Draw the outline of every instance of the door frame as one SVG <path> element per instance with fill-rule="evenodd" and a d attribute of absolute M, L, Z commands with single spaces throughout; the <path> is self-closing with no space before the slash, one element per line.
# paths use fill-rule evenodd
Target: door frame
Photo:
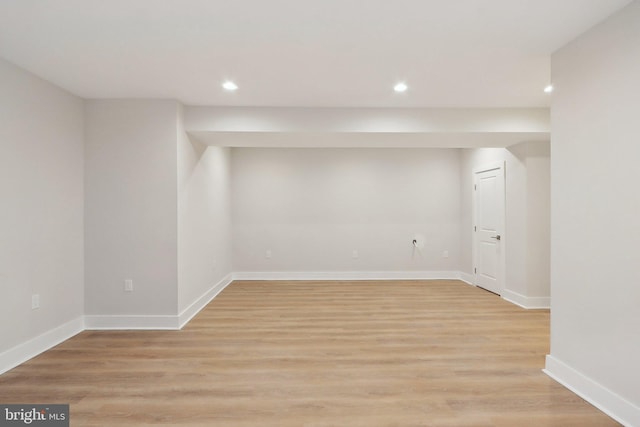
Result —
<path fill-rule="evenodd" d="M 497 269 L 500 292 L 501 297 L 506 288 L 505 284 L 506 274 L 506 250 L 507 244 L 506 221 L 506 161 L 498 161 L 485 164 L 481 166 L 473 168 L 472 181 L 472 221 L 471 230 L 472 252 L 472 276 L 474 286 L 478 286 L 477 279 L 478 243 L 476 237 L 477 216 L 478 216 L 477 208 L 478 208 L 476 185 L 477 185 L 477 175 L 480 173 L 500 169 L 502 172 L 502 176 L 500 193 L 502 194 L 503 205 L 501 231 L 500 235 L 501 239 L 500 252 L 498 259 L 499 264 Z"/>

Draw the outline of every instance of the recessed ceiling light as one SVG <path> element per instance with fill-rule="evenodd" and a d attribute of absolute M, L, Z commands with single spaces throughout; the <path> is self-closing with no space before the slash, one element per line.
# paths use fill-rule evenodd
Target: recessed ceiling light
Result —
<path fill-rule="evenodd" d="M 403 82 L 398 82 L 394 87 L 394 91 L 399 93 L 404 92 L 408 89 L 408 88 L 407 84 Z"/>
<path fill-rule="evenodd" d="M 549 84 L 551 85 L 549 85 L 544 88 L 544 92 L 546 93 L 550 93 L 553 92 L 553 85 Z"/>
<path fill-rule="evenodd" d="M 223 88 L 228 91 L 234 91 L 238 89 L 238 86 L 233 81 L 227 80 L 222 85 Z"/>

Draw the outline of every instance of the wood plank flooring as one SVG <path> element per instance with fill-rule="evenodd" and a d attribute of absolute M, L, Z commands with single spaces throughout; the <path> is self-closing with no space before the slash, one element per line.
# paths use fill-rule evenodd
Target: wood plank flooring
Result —
<path fill-rule="evenodd" d="M 456 281 L 349 282 L 233 282 L 181 331 L 86 331 L 0 377 L 0 403 L 71 403 L 71 426 L 149 425 L 230 426 L 497 426 L 611 426 L 619 424 L 540 372 L 549 343 L 549 311 L 542 310 L 526 311 L 482 290 Z"/>

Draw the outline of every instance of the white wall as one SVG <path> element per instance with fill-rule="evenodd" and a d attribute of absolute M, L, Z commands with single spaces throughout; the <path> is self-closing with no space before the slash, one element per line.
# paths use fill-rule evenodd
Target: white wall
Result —
<path fill-rule="evenodd" d="M 550 153 L 550 143 L 526 143 L 527 150 L 526 155 L 527 183 L 526 191 L 527 203 L 526 260 L 527 282 L 527 297 L 550 297 L 550 240 L 551 236 L 550 219 L 550 166 L 551 162 Z"/>
<path fill-rule="evenodd" d="M 552 237 L 551 241 L 552 255 L 551 276 L 552 284 L 551 357 L 547 361 L 547 370 L 630 425 L 640 426 L 640 341 L 638 333 L 640 329 L 640 222 L 638 218 L 640 211 L 640 144 L 638 123 L 640 99 L 640 2 L 636 1 L 554 54 L 552 58 L 552 76 L 555 89 L 552 101 Z"/>
<path fill-rule="evenodd" d="M 0 353 L 83 315 L 83 106 L 82 100 L 0 59 L 0 191 L 2 207 L 0 213 Z M 31 294 L 39 294 L 41 307 L 35 311 L 31 309 Z"/>
<path fill-rule="evenodd" d="M 269 272 L 398 271 L 458 271 L 460 267 L 460 190 L 459 149 L 276 149 L 232 148 L 232 198 L 234 271 L 241 272 L 265 271 Z M 426 245 L 421 254 L 415 251 L 411 242 L 416 232 L 426 236 Z M 357 250 L 359 257 L 354 260 L 352 250 Z M 449 251 L 449 258 L 443 258 L 443 251 Z M 267 250 L 271 250 L 272 258 L 265 257 Z"/>
<path fill-rule="evenodd" d="M 177 175 L 176 146 L 178 103 L 174 101 L 156 100 L 86 100 L 85 191 L 86 315 L 121 315 L 125 314 L 148 315 L 177 315 Z M 134 292 L 124 292 L 124 279 L 133 279 Z"/>
<path fill-rule="evenodd" d="M 190 139 L 184 130 L 183 109 L 180 105 L 177 120 L 178 238 L 178 311 L 181 312 L 229 274 L 232 270 L 231 255 L 230 157 L 230 148 L 209 147 Z"/>
<path fill-rule="evenodd" d="M 550 161 L 549 142 L 525 142 L 506 148 L 464 149 L 461 155 L 462 206 L 461 259 L 462 271 L 471 274 L 473 270 L 472 249 L 472 240 L 473 172 L 476 168 L 497 162 L 505 163 L 505 198 L 506 204 L 505 237 L 502 243 L 505 250 L 505 296 L 524 306 L 543 306 L 548 304 L 550 276 L 549 267 L 550 210 L 549 206 L 550 188 L 550 178 L 549 167 Z"/>

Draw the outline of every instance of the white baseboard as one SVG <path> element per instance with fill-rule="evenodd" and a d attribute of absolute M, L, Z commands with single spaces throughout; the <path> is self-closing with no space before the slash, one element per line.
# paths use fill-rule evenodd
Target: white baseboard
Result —
<path fill-rule="evenodd" d="M 502 292 L 501 297 L 506 300 L 523 308 L 528 309 L 550 309 L 550 297 L 528 297 L 512 291 L 505 289 Z"/>
<path fill-rule="evenodd" d="M 223 290 L 232 282 L 232 274 L 228 274 L 228 275 L 202 295 L 202 296 L 195 301 L 188 307 L 179 314 L 178 324 L 180 330 L 196 315 L 208 304 Z"/>
<path fill-rule="evenodd" d="M 178 315 L 87 315 L 85 318 L 85 329 L 90 330 L 175 330 L 179 329 Z"/>
<path fill-rule="evenodd" d="M 636 426 L 640 426 L 640 408 L 578 371 L 551 355 L 547 355 L 544 373 L 590 403 L 615 420 L 624 425 L 629 427 Z"/>
<path fill-rule="evenodd" d="M 341 272 L 237 272 L 232 274 L 233 280 L 289 280 L 293 281 L 298 280 L 304 281 L 325 280 L 426 280 L 447 279 L 460 280 L 460 273 L 456 271 L 379 271 L 375 272 L 365 271 L 343 271 Z"/>
<path fill-rule="evenodd" d="M 458 272 L 459 275 L 458 279 L 472 286 L 475 286 L 473 278 L 473 275 L 468 273 L 462 272 Z"/>
<path fill-rule="evenodd" d="M 75 319 L 46 332 L 34 338 L 16 346 L 0 354 L 0 374 L 8 371 L 74 336 L 84 330 L 84 324 L 82 316 Z"/>

